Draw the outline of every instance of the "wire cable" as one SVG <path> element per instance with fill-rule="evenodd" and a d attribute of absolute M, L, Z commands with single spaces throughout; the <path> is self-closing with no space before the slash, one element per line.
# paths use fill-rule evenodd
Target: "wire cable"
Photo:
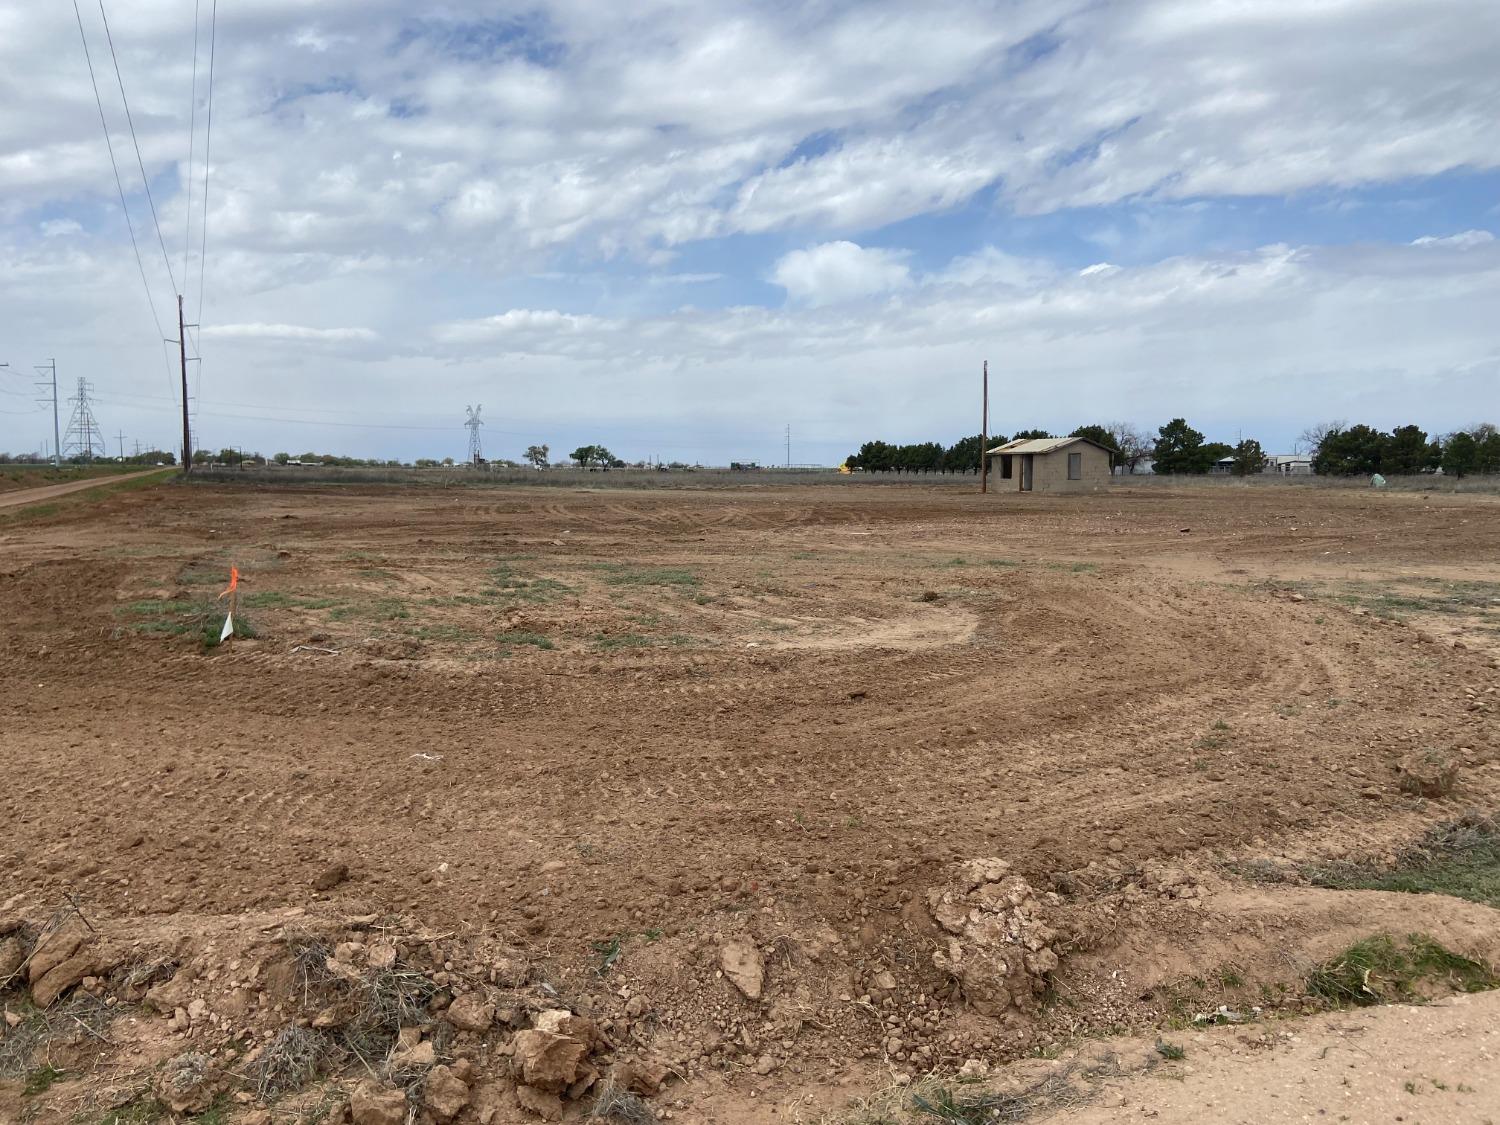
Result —
<path fill-rule="evenodd" d="M 150 189 L 148 178 L 128 102 L 120 68 L 105 10 L 103 0 L 98 0 L 99 8 L 103 22 L 120 91 L 127 121 L 136 153 L 146 195 L 171 285 L 173 294 L 179 293 Z"/>
<path fill-rule="evenodd" d="M 72 0 L 93 90 L 122 209 L 145 292 L 158 339 L 165 339 L 149 284 L 130 215 L 103 108 L 102 102 L 77 0 Z M 169 361 L 167 371 L 169 386 L 173 386 Z"/>
<path fill-rule="evenodd" d="M 210 51 L 208 81 L 205 144 L 205 165 L 201 228 L 200 273 L 198 291 L 198 307 L 195 319 L 201 326 L 202 316 L 208 221 L 208 194 L 210 171 L 210 163 L 216 33 L 217 0 L 213 0 L 211 11 Z"/>
<path fill-rule="evenodd" d="M 184 210 L 185 220 L 183 267 L 185 286 L 189 272 L 190 237 L 191 229 L 193 174 L 192 161 L 195 137 L 198 50 L 199 42 L 199 0 L 194 0 L 194 35 L 190 100 L 190 117 L 189 142 L 185 180 L 187 188 L 187 198 Z"/>

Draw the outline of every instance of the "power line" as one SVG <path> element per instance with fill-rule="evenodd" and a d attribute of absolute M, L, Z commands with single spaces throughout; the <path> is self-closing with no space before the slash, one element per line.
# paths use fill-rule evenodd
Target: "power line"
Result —
<path fill-rule="evenodd" d="M 216 35 L 217 0 L 213 0 L 211 15 L 210 50 L 205 141 L 205 163 L 203 201 L 203 215 L 201 223 L 200 273 L 198 293 L 198 311 L 195 319 L 201 326 L 202 316 L 208 221 L 208 192 L 210 172 L 211 136 Z"/>
<path fill-rule="evenodd" d="M 165 244 L 150 188 L 149 182 L 130 111 L 120 68 L 105 10 L 103 0 L 98 0 L 99 7 L 105 30 L 128 124 L 142 177 L 143 184 L 166 267 L 174 294 L 179 292 Z"/>
<path fill-rule="evenodd" d="M 192 188 L 193 184 L 192 161 L 195 137 L 198 47 L 199 39 L 199 0 L 195 0 L 194 13 L 194 31 L 193 54 L 191 76 L 189 145 L 186 170 L 187 198 L 184 210 L 185 219 L 183 265 L 185 285 L 189 269 L 190 233 L 192 210 Z"/>
<path fill-rule="evenodd" d="M 77 0 L 74 0 L 75 13 L 100 120 L 121 204 L 139 273 L 142 281 L 158 339 L 164 340 L 164 335 L 144 267 L 123 187 L 123 183 L 114 154 L 100 95 Z M 168 364 L 167 375 L 171 386 L 171 372 Z"/>

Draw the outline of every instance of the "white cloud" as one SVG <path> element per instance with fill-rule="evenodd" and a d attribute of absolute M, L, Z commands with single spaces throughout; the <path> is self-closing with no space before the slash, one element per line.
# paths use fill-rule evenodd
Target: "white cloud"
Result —
<path fill-rule="evenodd" d="M 245 324 L 206 325 L 202 332 L 203 336 L 214 339 L 270 339 L 341 342 L 348 341 L 372 341 L 378 338 L 377 334 L 369 329 L 356 327 L 324 328 L 284 324 L 249 323 Z"/>
<path fill-rule="evenodd" d="M 840 302 L 901 289 L 910 284 L 910 271 L 904 260 L 907 256 L 905 251 L 877 248 L 865 248 L 849 241 L 836 241 L 790 252 L 777 261 L 769 279 L 784 288 L 792 299 L 816 306 Z"/>
<path fill-rule="evenodd" d="M 1487 230 L 1471 230 L 1445 237 L 1429 236 L 1418 237 L 1411 244 L 1416 246 L 1450 246 L 1462 248 L 1483 246 L 1495 241 L 1495 236 Z"/>
<path fill-rule="evenodd" d="M 69 237 L 83 233 L 83 226 L 75 220 L 69 219 L 61 220 L 49 220 L 41 222 L 39 229 L 44 238 Z"/>

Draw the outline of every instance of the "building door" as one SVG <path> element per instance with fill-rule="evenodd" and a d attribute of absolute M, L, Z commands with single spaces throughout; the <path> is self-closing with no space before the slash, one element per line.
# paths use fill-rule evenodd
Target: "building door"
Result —
<path fill-rule="evenodd" d="M 1033 454 L 1022 454 L 1021 459 L 1021 474 L 1020 491 L 1032 491 L 1033 475 Z"/>

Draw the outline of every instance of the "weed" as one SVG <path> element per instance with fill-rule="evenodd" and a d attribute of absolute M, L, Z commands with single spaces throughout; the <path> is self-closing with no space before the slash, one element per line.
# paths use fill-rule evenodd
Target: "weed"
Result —
<path fill-rule="evenodd" d="M 1031 1107 L 1023 1097 L 991 1092 L 982 1092 L 970 1097 L 956 1096 L 953 1091 L 942 1085 L 925 1094 L 913 1094 L 911 1099 L 913 1107 L 924 1116 L 955 1125 L 984 1125 L 991 1122 L 1016 1122 L 1028 1115 Z"/>
<path fill-rule="evenodd" d="M 54 1067 L 49 1063 L 30 1070 L 25 1076 L 22 1092 L 23 1096 L 35 1097 L 47 1092 L 56 1081 L 63 1077 L 64 1072 Z"/>
<path fill-rule="evenodd" d="M 624 1122 L 628 1125 L 647 1125 L 655 1120 L 655 1114 L 647 1104 L 635 1095 L 619 1089 L 610 1081 L 599 1092 L 588 1115 L 589 1120 L 608 1120 Z"/>
<path fill-rule="evenodd" d="M 1227 731 L 1231 729 L 1229 724 L 1221 719 L 1215 721 L 1212 725 L 1211 729 L 1218 731 Z"/>
<path fill-rule="evenodd" d="M 152 1096 L 142 1096 L 121 1107 L 107 1111 L 90 1125 L 153 1125 L 168 1118 L 167 1109 Z"/>
<path fill-rule="evenodd" d="M 1227 744 L 1228 740 L 1221 736 L 1205 736 L 1197 740 L 1196 746 L 1200 749 L 1205 750 L 1212 750 L 1221 749 Z"/>
<path fill-rule="evenodd" d="M 1404 1090 L 1409 1094 L 1415 1095 L 1418 1091 L 1416 1083 L 1412 1080 L 1408 1080 L 1403 1083 Z"/>
<path fill-rule="evenodd" d="M 333 608 L 341 604 L 338 599 L 323 597 L 302 597 L 274 591 L 260 591 L 243 595 L 240 600 L 241 605 L 248 608 L 323 610 Z"/>
<path fill-rule="evenodd" d="M 1487 965 L 1453 953 L 1426 935 L 1408 934 L 1403 947 L 1388 935 L 1377 935 L 1361 941 L 1314 969 L 1308 980 L 1309 992 L 1336 1006 L 1365 1006 L 1386 1002 L 1421 998 L 1417 986 L 1426 981 L 1438 981 L 1454 991 L 1475 992 L 1500 987 L 1500 979 Z"/>
<path fill-rule="evenodd" d="M 1394 869 L 1384 870 L 1358 865 L 1329 866 L 1305 868 L 1303 873 L 1314 885 L 1342 889 L 1368 889 L 1415 893 L 1447 894 L 1500 908 L 1500 821 L 1482 814 L 1470 814 L 1432 828 L 1418 844 L 1401 854 Z"/>
<path fill-rule="evenodd" d="M 845 822 L 845 826 L 852 829 L 857 829 L 863 827 L 864 821 L 858 816 L 850 815 Z"/>
<path fill-rule="evenodd" d="M 501 600 L 545 603 L 567 594 L 574 593 L 573 588 L 552 578 L 535 578 L 519 575 L 507 564 L 501 563 L 489 570 L 490 585 L 480 591 L 484 596 Z"/>
<path fill-rule="evenodd" d="M 600 962 L 596 969 L 596 973 L 602 977 L 619 961 L 623 953 L 623 937 L 618 935 L 605 940 L 592 942 L 592 947 L 595 953 L 599 956 Z"/>
<path fill-rule="evenodd" d="M 1175 1061 L 1185 1058 L 1186 1052 L 1184 1047 L 1158 1039 L 1155 1045 L 1155 1051 L 1165 1059 Z"/>
<path fill-rule="evenodd" d="M 220 1094 L 214 1100 L 204 1111 L 192 1119 L 195 1125 L 229 1125 L 233 1104 L 226 1095 Z"/>
<path fill-rule="evenodd" d="M 265 1102 L 299 1089 L 315 1076 L 329 1052 L 329 1042 L 319 1033 L 290 1023 L 281 1030 L 267 1046 L 255 1064 L 252 1072 L 258 1100 Z"/>
<path fill-rule="evenodd" d="M 597 648 L 607 651 L 617 649 L 650 647 L 654 642 L 651 637 L 630 633 L 623 634 L 599 634 L 594 637 L 594 642 Z"/>
<path fill-rule="evenodd" d="M 652 927 L 643 932 L 642 936 L 645 941 L 649 943 L 653 943 L 661 938 L 665 934 L 662 929 Z"/>
<path fill-rule="evenodd" d="M 555 648 L 554 642 L 546 636 L 538 633 L 518 630 L 505 632 L 498 634 L 496 639 L 504 645 L 511 646 L 521 645 L 534 647 L 544 650 L 551 650 Z"/>
<path fill-rule="evenodd" d="M 990 559 L 984 561 L 984 565 L 1000 568 L 1013 568 L 1018 567 L 1022 564 L 1016 561 L 1008 559 Z"/>
<path fill-rule="evenodd" d="M 634 585 L 649 586 L 694 587 L 701 585 L 701 578 L 695 572 L 682 568 L 633 566 L 626 564 L 602 563 L 596 565 L 594 569 L 601 573 L 603 581 L 610 585 Z"/>
<path fill-rule="evenodd" d="M 1235 989 L 1242 988 L 1245 984 L 1245 979 L 1234 966 L 1227 965 L 1220 968 L 1217 975 L 1220 985 L 1227 989 Z"/>

